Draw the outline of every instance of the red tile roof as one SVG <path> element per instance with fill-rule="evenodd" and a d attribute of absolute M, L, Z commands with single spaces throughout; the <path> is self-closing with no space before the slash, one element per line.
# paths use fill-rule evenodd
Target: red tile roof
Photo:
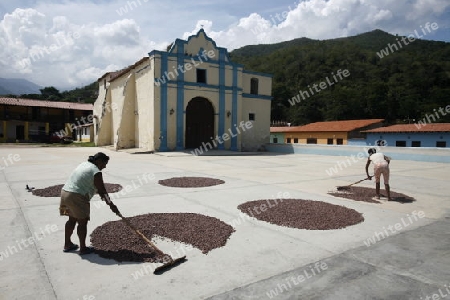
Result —
<path fill-rule="evenodd" d="M 364 131 L 362 132 L 373 133 L 391 133 L 414 132 L 450 132 L 450 123 L 431 123 L 427 124 L 400 124 L 384 127 L 382 127 L 370 130 Z"/>
<path fill-rule="evenodd" d="M 21 106 L 36 107 L 43 107 L 54 108 L 65 109 L 80 110 L 93 111 L 93 104 L 85 103 L 64 102 L 50 101 L 38 100 L 18 98 L 0 98 L 0 104 L 9 105 Z"/>
<path fill-rule="evenodd" d="M 303 126 L 289 127 L 271 127 L 269 132 L 348 132 L 352 131 L 372 125 L 383 122 L 385 119 L 368 119 L 364 120 L 353 120 L 335 121 L 317 122 L 308 124 Z"/>

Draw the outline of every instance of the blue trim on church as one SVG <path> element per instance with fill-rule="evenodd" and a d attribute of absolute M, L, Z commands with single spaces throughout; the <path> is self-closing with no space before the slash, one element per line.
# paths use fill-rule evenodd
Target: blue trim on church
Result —
<path fill-rule="evenodd" d="M 179 72 L 177 80 L 177 97 L 176 120 L 176 150 L 184 150 L 184 82 L 185 80 L 183 72 Z M 177 66 L 184 65 L 184 44 L 178 45 L 178 49 Z"/>
<path fill-rule="evenodd" d="M 233 70 L 233 77 L 232 75 L 233 80 L 232 85 L 233 85 L 232 94 L 232 128 L 229 130 L 233 131 L 233 126 L 237 126 L 238 102 L 238 67 L 234 65 Z M 234 151 L 238 151 L 237 134 L 237 133 L 232 135 L 231 142 L 231 150 Z"/>
<path fill-rule="evenodd" d="M 225 91 L 225 84 L 226 86 L 225 77 L 225 62 L 226 50 L 224 49 L 220 49 L 219 52 L 219 63 L 220 61 L 219 68 L 219 109 L 218 134 L 221 138 L 222 137 L 225 131 L 225 96 L 226 98 Z M 218 148 L 219 150 L 223 150 L 226 148 L 225 147 L 224 143 L 219 143 Z"/>
<path fill-rule="evenodd" d="M 244 90 L 239 85 L 239 72 L 267 77 L 274 77 L 270 74 L 248 71 L 243 70 L 244 66 L 230 61 L 228 50 L 225 48 L 217 46 L 214 40 L 207 36 L 202 28 L 196 34 L 191 36 L 186 40 L 176 39 L 171 48 L 167 51 L 152 50 L 148 56 L 155 56 L 155 59 L 161 58 L 160 78 L 155 78 L 155 83 L 160 89 L 160 146 L 158 151 L 169 151 L 168 146 L 168 125 L 176 123 L 176 137 L 175 150 L 183 150 L 185 139 L 185 113 L 184 104 L 186 91 L 193 90 L 198 90 L 201 97 L 201 91 L 198 89 L 211 89 L 218 94 L 218 107 L 214 113 L 218 120 L 217 135 L 222 136 L 230 131 L 231 135 L 231 145 L 230 150 L 238 151 L 238 135 L 239 131 L 235 128 L 238 126 L 239 100 L 239 95 Z M 214 85 L 206 83 L 190 82 L 185 82 L 185 65 L 190 64 L 193 70 L 197 69 L 204 62 L 211 66 L 210 72 L 214 72 L 217 69 L 219 81 L 218 85 Z M 209 57 L 204 50 L 201 46 L 198 53 L 186 53 L 186 47 L 192 38 L 198 37 L 202 32 L 207 41 L 211 42 L 218 57 Z M 171 88 L 176 88 L 176 107 L 168 107 L 168 92 L 169 84 Z M 231 124 L 230 128 L 225 128 L 227 117 L 227 92 L 231 94 Z M 243 93 L 242 98 L 254 98 L 268 100 L 272 100 L 272 96 L 258 95 Z M 226 86 L 226 78 L 227 70 L 232 69 L 232 86 Z M 169 71 L 169 60 L 177 63 L 177 68 L 173 68 Z M 175 115 L 169 115 L 167 110 L 175 108 Z M 218 149 L 225 149 L 225 143 L 219 143 Z"/>
<path fill-rule="evenodd" d="M 187 87 L 196 87 L 207 88 L 211 89 L 218 90 L 220 89 L 220 85 L 214 85 L 202 83 L 193 82 L 189 82 L 185 81 L 184 84 L 186 87 L 186 89 L 188 89 Z M 227 91 L 233 91 L 235 88 L 230 86 L 224 86 L 224 90 Z M 177 84 L 177 81 L 175 80 L 171 80 L 166 83 L 170 84 Z M 236 88 L 238 91 L 242 91 L 242 88 Z M 270 96 L 265 96 L 268 97 Z"/>
<path fill-rule="evenodd" d="M 273 78 L 273 75 L 271 74 L 258 72 L 252 71 L 247 71 L 243 70 L 243 73 L 248 74 L 260 76 L 269 77 Z"/>
<path fill-rule="evenodd" d="M 160 90 L 161 95 L 160 96 L 160 109 L 161 113 L 160 120 L 160 144 L 159 151 L 163 152 L 164 151 L 168 151 L 167 142 L 167 100 L 168 90 L 167 83 L 161 83 Z M 168 69 L 168 63 L 167 54 L 163 52 L 161 55 L 161 73 L 164 77 Z"/>
<path fill-rule="evenodd" d="M 253 94 L 243 93 L 242 96 L 244 98 L 255 98 L 265 100 L 271 100 L 274 98 L 271 96 L 263 95 Z"/>

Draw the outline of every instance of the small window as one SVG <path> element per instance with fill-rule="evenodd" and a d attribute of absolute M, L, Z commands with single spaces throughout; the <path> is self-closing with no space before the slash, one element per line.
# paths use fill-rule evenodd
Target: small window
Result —
<path fill-rule="evenodd" d="M 336 144 L 339 145 L 343 145 L 343 139 L 342 138 L 338 138 L 337 140 L 336 138 Z"/>
<path fill-rule="evenodd" d="M 273 143 L 278 143 L 278 138 L 273 138 Z"/>
<path fill-rule="evenodd" d="M 298 143 L 298 138 L 294 138 L 294 143 Z"/>
<path fill-rule="evenodd" d="M 406 147 L 406 141 L 396 141 L 396 147 Z"/>
<path fill-rule="evenodd" d="M 196 70 L 197 74 L 197 82 L 200 83 L 206 83 L 206 70 L 204 69 L 198 69 Z"/>
<path fill-rule="evenodd" d="M 287 143 L 291 143 L 291 138 L 287 138 Z"/>
<path fill-rule="evenodd" d="M 307 138 L 307 144 L 317 144 L 317 138 Z"/>
<path fill-rule="evenodd" d="M 251 94 L 257 95 L 258 93 L 258 87 L 259 83 L 258 78 L 251 78 L 251 82 L 250 93 Z"/>
<path fill-rule="evenodd" d="M 411 143 L 411 147 L 421 147 L 421 142 L 419 141 L 412 141 Z"/>
<path fill-rule="evenodd" d="M 32 107 L 32 119 L 35 120 L 39 118 L 40 116 L 40 108 L 38 107 Z"/>
<path fill-rule="evenodd" d="M 441 147 L 445 148 L 446 146 L 446 141 L 437 141 L 436 143 L 436 147 Z"/>
<path fill-rule="evenodd" d="M 327 140 L 327 144 L 329 145 L 333 145 L 334 143 L 333 139 L 332 138 L 328 138 Z"/>
<path fill-rule="evenodd" d="M 387 146 L 387 141 L 385 140 L 380 140 L 382 139 L 378 140 L 377 139 L 376 144 L 378 146 Z"/>
<path fill-rule="evenodd" d="M 255 119 L 255 114 L 253 113 L 249 113 L 249 119 L 250 121 L 254 121 Z"/>

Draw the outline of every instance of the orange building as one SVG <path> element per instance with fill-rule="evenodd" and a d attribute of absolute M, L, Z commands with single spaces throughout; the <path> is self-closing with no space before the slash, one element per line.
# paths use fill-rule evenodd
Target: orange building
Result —
<path fill-rule="evenodd" d="M 37 141 L 44 136 L 47 136 L 51 133 L 67 129 L 66 131 L 68 135 L 75 135 L 76 126 L 92 123 L 93 104 L 84 103 L 60 102 L 15 98 L 0 98 L 0 142 L 20 142 Z"/>
<path fill-rule="evenodd" d="M 347 145 L 349 139 L 365 139 L 365 134 L 360 132 L 362 131 L 377 128 L 383 126 L 384 119 L 369 119 L 365 120 L 353 120 L 335 121 L 317 122 L 308 124 L 303 126 L 287 127 L 271 127 L 271 142 L 274 142 L 273 139 L 277 139 L 279 144 L 281 140 L 288 144 L 318 144 L 341 145 Z"/>

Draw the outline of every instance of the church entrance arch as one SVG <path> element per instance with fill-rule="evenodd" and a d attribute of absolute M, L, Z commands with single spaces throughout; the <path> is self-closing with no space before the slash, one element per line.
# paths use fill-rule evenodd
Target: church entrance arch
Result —
<path fill-rule="evenodd" d="M 211 142 L 211 138 L 214 138 L 214 109 L 211 103 L 208 99 L 201 97 L 195 97 L 189 101 L 186 110 L 186 117 L 185 148 L 189 149 L 201 147 L 202 143 L 206 143 Z"/>

